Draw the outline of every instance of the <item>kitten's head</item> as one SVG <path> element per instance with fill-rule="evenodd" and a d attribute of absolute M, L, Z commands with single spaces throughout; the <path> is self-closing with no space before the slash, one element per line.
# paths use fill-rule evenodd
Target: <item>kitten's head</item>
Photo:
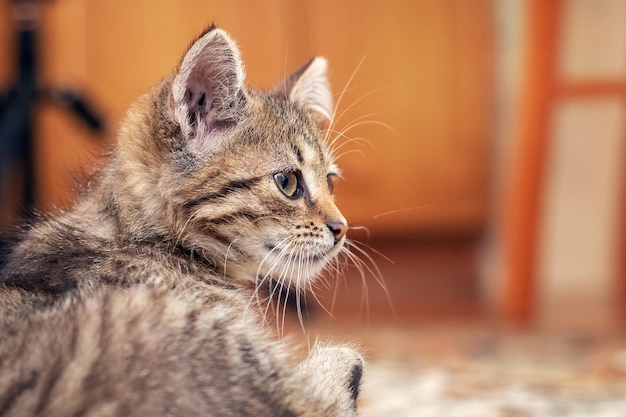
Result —
<path fill-rule="evenodd" d="M 238 48 L 225 31 L 212 27 L 191 45 L 175 72 L 132 107 L 122 128 L 117 159 L 121 176 L 118 195 L 120 210 L 124 211 L 132 236 L 152 234 L 163 237 L 180 247 L 215 264 L 227 277 L 237 279 L 271 278 L 292 287 L 308 287 L 311 281 L 343 247 L 348 224 L 334 203 L 333 182 L 339 173 L 324 138 L 333 113 L 331 96 L 326 75 L 326 60 L 316 57 L 272 90 L 260 92 L 248 89 L 244 84 L 244 71 Z"/>

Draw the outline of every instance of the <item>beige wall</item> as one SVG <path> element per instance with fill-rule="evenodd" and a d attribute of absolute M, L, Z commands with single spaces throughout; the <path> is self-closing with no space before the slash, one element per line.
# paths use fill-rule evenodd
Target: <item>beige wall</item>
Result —
<path fill-rule="evenodd" d="M 546 319 L 559 320 L 569 317 L 587 317 L 591 320 L 605 319 L 610 320 L 613 314 L 617 285 L 617 253 L 624 207 L 620 207 L 623 193 L 624 164 L 626 160 L 626 103 L 622 97 L 565 101 L 555 108 L 554 121 L 545 199 L 540 262 L 539 267 L 541 313 Z M 560 76 L 569 81 L 603 80 L 608 81 L 626 80 L 626 3 L 622 0 L 567 0 L 565 6 Z"/>

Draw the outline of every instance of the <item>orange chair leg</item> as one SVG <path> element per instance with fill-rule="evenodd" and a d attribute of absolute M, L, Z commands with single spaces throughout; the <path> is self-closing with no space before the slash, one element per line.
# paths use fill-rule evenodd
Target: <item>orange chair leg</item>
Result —
<path fill-rule="evenodd" d="M 554 90 L 557 52 L 558 46 L 560 0 L 532 0 L 527 3 L 529 8 L 524 76 L 522 84 L 520 113 L 517 121 L 512 170 L 504 210 L 504 239 L 506 262 L 506 279 L 504 299 L 504 313 L 507 318 L 517 322 L 531 318 L 536 285 L 537 247 L 540 218 L 539 214 L 543 190 L 545 165 L 548 149 L 550 114 L 551 107 L 550 100 Z"/>

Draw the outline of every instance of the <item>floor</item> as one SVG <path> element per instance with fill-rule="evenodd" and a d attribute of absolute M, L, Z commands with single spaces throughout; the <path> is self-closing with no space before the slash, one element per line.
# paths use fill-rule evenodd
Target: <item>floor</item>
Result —
<path fill-rule="evenodd" d="M 560 332 L 554 331 L 504 328 L 481 320 L 475 321 L 446 320 L 442 321 L 427 321 L 417 324 L 392 327 L 377 325 L 363 327 L 358 325 L 321 329 L 324 336 L 340 340 L 356 340 L 363 348 L 368 362 L 361 399 L 360 410 L 363 417 L 387 416 L 404 417 L 549 417 L 626 417 L 626 332 L 613 332 L 586 330 Z"/>
<path fill-rule="evenodd" d="M 320 297 L 335 317 L 314 306 L 307 310 L 305 326 L 311 335 L 338 341 L 358 342 L 368 360 L 360 404 L 361 417 L 626 417 L 626 328 L 594 322 L 586 313 L 581 320 L 566 319 L 571 325 L 561 327 L 553 325 L 514 327 L 498 324 L 484 309 L 480 299 L 477 276 L 477 247 L 473 239 L 457 239 L 438 243 L 402 242 L 371 245 L 386 256 L 371 255 L 385 280 L 384 287 L 370 276 L 363 279 L 357 269 L 348 269 L 327 298 Z"/>

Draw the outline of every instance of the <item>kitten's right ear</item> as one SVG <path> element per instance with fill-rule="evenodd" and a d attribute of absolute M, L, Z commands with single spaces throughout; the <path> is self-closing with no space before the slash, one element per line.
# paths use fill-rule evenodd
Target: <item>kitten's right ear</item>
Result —
<path fill-rule="evenodd" d="M 282 82 L 275 88 L 275 93 L 286 98 L 295 103 L 305 110 L 322 129 L 326 129 L 332 122 L 333 114 L 333 108 L 332 97 L 327 76 L 327 62 L 325 58 L 319 57 L 315 57 L 305 65 Z"/>
<path fill-rule="evenodd" d="M 239 51 L 235 43 L 226 32 L 212 25 L 192 44 L 180 63 L 172 85 L 173 111 L 175 117 L 180 125 L 184 137 L 188 139 L 191 149 L 201 152 L 211 148 L 222 130 L 237 119 L 237 109 L 236 102 L 239 98 L 245 75 Z"/>

